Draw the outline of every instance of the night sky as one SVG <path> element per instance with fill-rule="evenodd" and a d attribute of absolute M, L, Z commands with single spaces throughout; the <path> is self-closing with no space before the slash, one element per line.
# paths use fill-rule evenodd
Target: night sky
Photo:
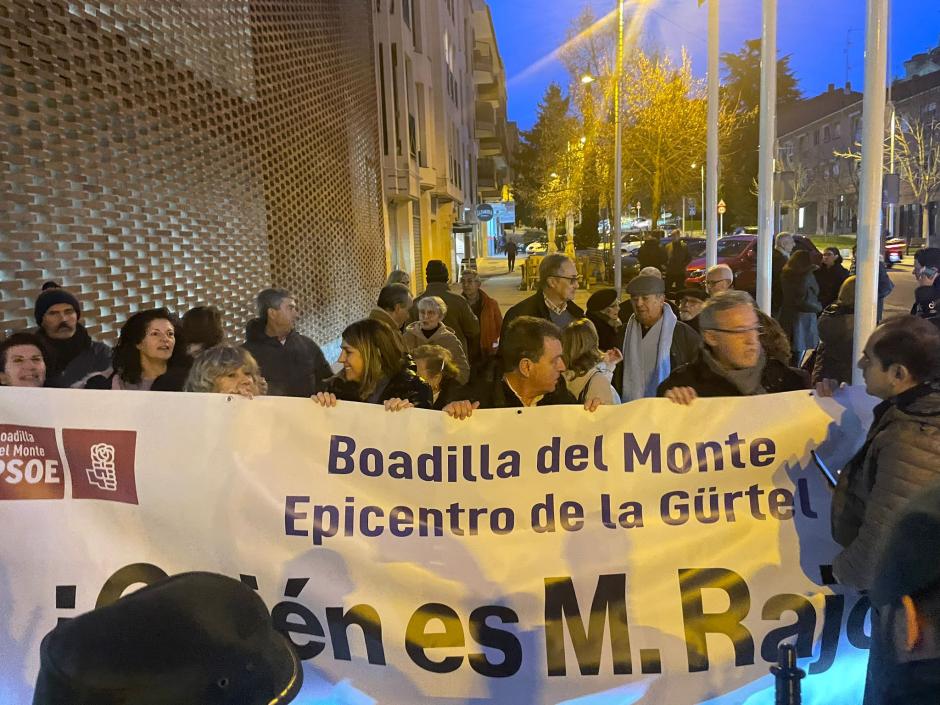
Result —
<path fill-rule="evenodd" d="M 550 61 L 537 70 L 525 71 L 563 43 L 570 20 L 589 2 L 599 17 L 616 7 L 616 0 L 489 0 L 500 51 L 506 68 L 510 120 L 518 121 L 520 129 L 528 129 L 534 121 L 537 104 L 549 82 L 558 81 L 567 91 L 567 75 L 559 61 Z M 865 17 L 865 0 L 780 0 L 778 4 L 778 54 L 791 54 L 791 63 L 805 97 L 825 91 L 830 82 L 842 87 L 846 79 L 846 41 L 848 37 L 848 78 L 854 90 L 862 90 Z M 645 25 L 644 40 L 677 56 L 684 45 L 691 56 L 695 75 L 705 77 L 707 42 L 707 6 L 699 7 L 696 0 L 658 0 Z M 889 73 L 896 77 L 903 75 L 903 60 L 940 44 L 940 3 L 917 0 L 892 0 Z M 757 0 L 721 0 L 720 51 L 737 52 L 745 40 L 761 36 L 761 2 Z"/>

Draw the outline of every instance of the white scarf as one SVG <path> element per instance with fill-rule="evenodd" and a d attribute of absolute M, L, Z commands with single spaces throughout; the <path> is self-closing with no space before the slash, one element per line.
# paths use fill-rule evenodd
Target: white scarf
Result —
<path fill-rule="evenodd" d="M 669 305 L 664 303 L 657 347 L 656 361 L 654 369 L 644 369 L 642 350 L 643 335 L 641 326 L 634 314 L 626 324 L 623 347 L 623 378 L 621 399 L 624 403 L 637 399 L 654 396 L 656 387 L 669 376 L 671 369 L 670 354 L 673 335 L 678 320 Z"/>

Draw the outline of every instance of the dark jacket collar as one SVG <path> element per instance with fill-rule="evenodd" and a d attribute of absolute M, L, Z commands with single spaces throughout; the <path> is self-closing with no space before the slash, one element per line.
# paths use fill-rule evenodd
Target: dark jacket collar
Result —
<path fill-rule="evenodd" d="M 267 335 L 265 323 L 259 318 L 255 318 L 250 320 L 246 326 L 246 342 L 281 343 L 277 337 Z M 285 342 L 298 335 L 297 330 L 292 330 L 286 337 Z"/>

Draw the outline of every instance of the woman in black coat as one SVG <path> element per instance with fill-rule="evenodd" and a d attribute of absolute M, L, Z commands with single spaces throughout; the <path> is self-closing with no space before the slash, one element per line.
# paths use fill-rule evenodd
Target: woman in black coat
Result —
<path fill-rule="evenodd" d="M 842 284 L 836 302 L 824 310 L 818 321 L 818 328 L 820 341 L 817 347 L 812 374 L 813 385 L 825 379 L 831 379 L 851 384 L 853 367 L 854 309 L 856 276 L 849 276 Z"/>
<path fill-rule="evenodd" d="M 779 322 L 790 339 L 793 352 L 792 364 L 798 368 L 801 364 L 803 356 L 807 350 L 815 348 L 818 343 L 817 315 L 823 310 L 818 298 L 819 288 L 813 273 L 814 267 L 809 251 L 796 250 L 791 255 L 783 269 L 781 277 L 782 302 L 778 316 Z"/>
<path fill-rule="evenodd" d="M 432 405 L 432 394 L 429 385 L 409 367 L 408 360 L 390 328 L 380 321 L 365 318 L 352 324 L 343 331 L 339 361 L 343 366 L 343 370 L 325 381 L 324 388 L 312 397 L 321 406 L 335 406 L 338 400 L 353 401 L 384 405 L 386 410 L 393 411 L 415 407 L 429 409 Z"/>
<path fill-rule="evenodd" d="M 842 284 L 849 275 L 849 271 L 842 265 L 843 260 L 837 247 L 827 247 L 822 254 L 822 266 L 817 269 L 814 274 L 819 288 L 819 302 L 824 309 L 832 305 L 836 301 Z"/>

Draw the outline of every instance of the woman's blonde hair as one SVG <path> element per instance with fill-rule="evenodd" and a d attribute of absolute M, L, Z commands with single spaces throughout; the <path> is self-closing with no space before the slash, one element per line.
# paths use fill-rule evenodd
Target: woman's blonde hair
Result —
<path fill-rule="evenodd" d="M 379 321 L 371 319 L 364 319 L 351 324 L 342 333 L 342 341 L 358 351 L 362 358 L 364 366 L 362 376 L 359 382 L 359 399 L 366 400 L 374 392 L 383 378 L 389 378 L 400 372 L 404 366 L 403 351 L 390 327 Z"/>
<path fill-rule="evenodd" d="M 456 379 L 459 375 L 459 371 L 457 367 L 454 363 L 450 351 L 440 345 L 424 344 L 414 349 L 411 354 L 416 363 L 421 360 L 425 361 L 429 368 L 440 372 L 444 378 Z"/>
<path fill-rule="evenodd" d="M 588 319 L 584 318 L 573 321 L 562 333 L 563 357 L 566 367 L 580 376 L 594 368 L 603 357 L 599 349 L 599 338 L 594 324 Z"/>
<path fill-rule="evenodd" d="M 184 386 L 184 391 L 211 393 L 215 391 L 215 383 L 220 377 L 240 369 L 245 369 L 249 376 L 253 379 L 259 394 L 264 394 L 267 387 L 266 382 L 262 376 L 258 364 L 250 353 L 245 349 L 229 344 L 222 344 L 208 348 L 197 355 L 193 363 Z"/>

